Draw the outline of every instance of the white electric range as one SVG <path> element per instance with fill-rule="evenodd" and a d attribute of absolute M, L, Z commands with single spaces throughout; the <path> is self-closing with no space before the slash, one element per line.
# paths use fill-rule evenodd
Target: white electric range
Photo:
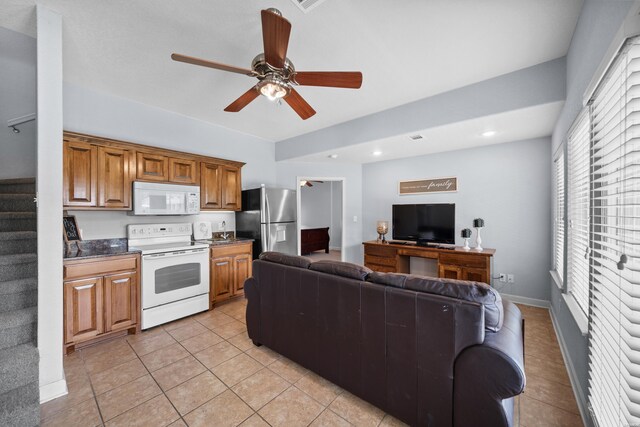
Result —
<path fill-rule="evenodd" d="M 209 309 L 209 245 L 191 241 L 192 227 L 190 223 L 175 223 L 173 224 L 133 224 L 127 226 L 128 244 L 130 248 L 140 250 L 142 254 L 141 295 L 142 317 L 141 328 L 146 329 Z"/>

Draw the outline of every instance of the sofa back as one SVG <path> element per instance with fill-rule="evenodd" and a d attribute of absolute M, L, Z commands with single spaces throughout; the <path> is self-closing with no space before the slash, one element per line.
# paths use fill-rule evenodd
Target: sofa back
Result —
<path fill-rule="evenodd" d="M 251 339 L 272 349 L 412 425 L 428 425 L 449 426 L 453 424 L 453 383 L 455 358 L 466 348 L 483 342 L 485 330 L 484 308 L 480 303 L 430 293 L 373 283 L 354 278 L 350 272 L 338 276 L 337 271 L 327 272 L 325 267 L 317 268 L 293 259 L 283 263 L 264 260 L 254 261 L 252 278 L 245 283 L 245 293 L 248 299 L 247 328 Z"/>

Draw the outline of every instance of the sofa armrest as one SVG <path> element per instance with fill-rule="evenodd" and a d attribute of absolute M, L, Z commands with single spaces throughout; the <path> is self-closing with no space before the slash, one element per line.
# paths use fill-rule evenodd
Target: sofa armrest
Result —
<path fill-rule="evenodd" d="M 519 394 L 524 390 L 525 382 L 522 318 L 519 310 L 514 304 L 504 301 L 505 318 L 503 326 L 498 332 L 485 334 L 485 341 L 481 344 L 467 348 L 456 358 L 454 385 L 454 426 L 478 425 L 497 426 L 511 426 L 513 422 L 513 403 L 511 398 Z"/>
<path fill-rule="evenodd" d="M 249 277 L 244 283 L 244 293 L 245 297 L 248 301 L 246 311 L 246 319 L 247 333 L 254 343 L 261 343 L 261 334 L 260 295 L 257 280 L 253 277 Z"/>

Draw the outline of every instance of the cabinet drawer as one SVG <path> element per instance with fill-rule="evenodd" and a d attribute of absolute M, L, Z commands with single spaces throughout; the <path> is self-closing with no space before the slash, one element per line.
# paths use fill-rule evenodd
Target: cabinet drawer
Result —
<path fill-rule="evenodd" d="M 438 253 L 420 249 L 398 249 L 398 254 L 402 256 L 417 257 L 423 258 L 438 259 Z"/>
<path fill-rule="evenodd" d="M 455 265 L 474 268 L 486 268 L 487 257 L 480 255 L 475 256 L 471 254 L 457 255 L 459 254 L 440 254 L 439 259 L 440 264 Z"/>
<path fill-rule="evenodd" d="M 393 273 L 397 272 L 397 269 L 393 266 L 379 265 L 375 264 L 371 264 L 365 263 L 365 266 L 370 269 L 377 272 L 386 273 Z"/>
<path fill-rule="evenodd" d="M 73 278 L 89 276 L 95 276 L 108 273 L 129 270 L 137 270 L 137 257 L 129 257 L 127 258 L 110 258 L 106 260 L 87 262 L 70 263 L 64 265 L 64 279 L 68 279 Z"/>
<path fill-rule="evenodd" d="M 365 264 L 369 264 L 380 265 L 385 266 L 396 267 L 396 260 L 395 256 L 389 257 L 383 257 L 372 255 L 365 254 Z"/>
<path fill-rule="evenodd" d="M 213 258 L 225 256 L 231 256 L 243 254 L 251 254 L 252 250 L 252 245 L 251 241 L 246 243 L 236 244 L 230 244 L 223 246 L 211 246 L 211 257 Z"/>
<path fill-rule="evenodd" d="M 370 255 L 384 257 L 394 257 L 395 259 L 396 253 L 396 249 L 391 247 L 379 245 L 365 245 L 365 254 Z"/>

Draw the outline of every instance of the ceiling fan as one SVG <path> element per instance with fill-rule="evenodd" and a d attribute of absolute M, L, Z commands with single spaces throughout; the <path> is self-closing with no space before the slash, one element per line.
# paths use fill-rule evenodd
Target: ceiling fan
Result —
<path fill-rule="evenodd" d="M 324 181 L 310 180 L 301 180 L 300 182 L 300 186 L 302 187 L 306 186 L 311 187 L 313 187 L 313 182 L 318 183 L 324 183 Z"/>
<path fill-rule="evenodd" d="M 170 57 L 176 61 L 247 75 L 258 79 L 258 83 L 224 109 L 228 112 L 238 112 L 246 106 L 261 94 L 272 100 L 283 99 L 304 120 L 313 116 L 316 112 L 300 95 L 292 85 L 309 86 L 319 86 L 358 89 L 362 83 L 362 72 L 328 72 L 318 71 L 304 72 L 296 71 L 292 63 L 286 56 L 291 28 L 290 22 L 282 17 L 281 12 L 273 8 L 261 11 L 264 52 L 256 56 L 253 60 L 250 69 L 238 67 L 184 55 L 173 53 Z"/>

